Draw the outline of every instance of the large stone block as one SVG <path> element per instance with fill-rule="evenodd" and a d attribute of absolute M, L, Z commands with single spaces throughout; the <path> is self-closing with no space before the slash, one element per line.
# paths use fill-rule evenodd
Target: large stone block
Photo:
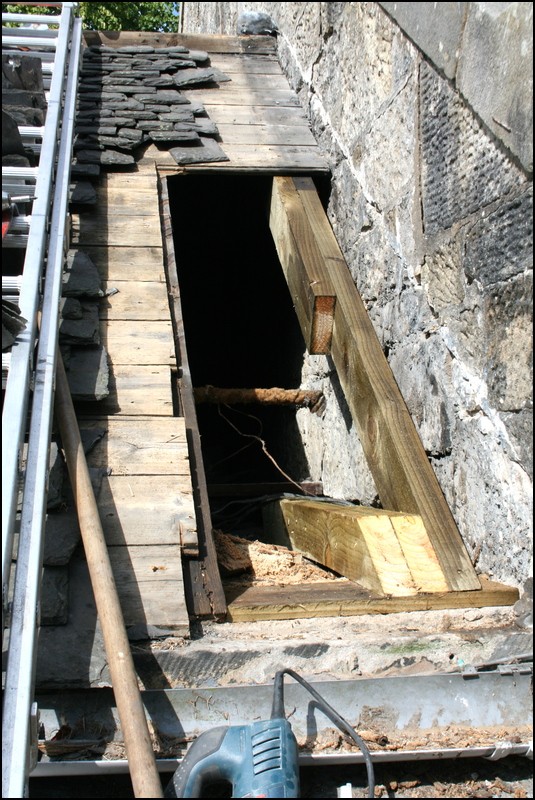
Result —
<path fill-rule="evenodd" d="M 422 61 L 420 75 L 420 94 L 422 197 L 425 233 L 429 235 L 449 228 L 455 223 L 487 206 L 526 181 L 523 174 L 489 136 L 463 100 L 430 66 Z"/>
<path fill-rule="evenodd" d="M 451 2 L 433 3 L 429 2 L 409 3 L 382 2 L 378 4 L 385 9 L 408 35 L 450 79 L 455 77 L 461 44 L 467 7 L 472 4 L 461 2 Z"/>
<path fill-rule="evenodd" d="M 478 3 L 467 3 L 469 9 L 464 31 L 457 78 L 457 86 L 475 111 L 494 133 L 519 159 L 525 169 L 529 172 L 533 172 L 533 3 L 527 2 L 499 3 Z M 440 3 L 439 6 L 455 4 Z"/>
<path fill-rule="evenodd" d="M 526 190 L 510 199 L 506 198 L 491 212 L 486 211 L 472 228 L 467 231 L 465 238 L 464 269 L 469 281 L 477 280 L 483 287 L 490 287 L 498 283 L 514 279 L 533 268 L 533 202 L 532 185 L 528 185 Z"/>
<path fill-rule="evenodd" d="M 501 411 L 518 411 L 531 405 L 533 381 L 532 314 L 532 273 L 525 278 L 521 276 L 505 284 L 494 287 L 492 292 L 487 295 L 485 307 L 487 354 L 485 369 L 487 379 L 489 400 L 493 406 Z"/>

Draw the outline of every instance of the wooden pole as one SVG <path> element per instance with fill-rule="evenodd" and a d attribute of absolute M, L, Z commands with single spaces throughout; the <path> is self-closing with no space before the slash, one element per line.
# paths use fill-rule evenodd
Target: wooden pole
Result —
<path fill-rule="evenodd" d="M 105 539 L 91 482 L 75 413 L 62 359 L 59 355 L 56 377 L 55 409 L 78 515 L 79 523 L 108 661 L 116 704 L 123 733 L 126 751 L 135 797 L 144 798 L 162 798 L 163 794 L 131 652 Z"/>
<path fill-rule="evenodd" d="M 317 411 L 322 407 L 323 393 L 319 390 L 271 388 L 222 388 L 209 385 L 194 388 L 194 399 L 197 404 L 207 403 L 216 404 L 220 403 L 227 404 L 260 404 L 307 407 L 312 411 Z"/>

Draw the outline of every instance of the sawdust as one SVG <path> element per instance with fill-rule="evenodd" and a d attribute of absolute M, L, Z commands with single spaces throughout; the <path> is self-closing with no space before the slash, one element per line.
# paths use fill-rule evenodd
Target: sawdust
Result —
<path fill-rule="evenodd" d="M 505 743 L 516 744 L 525 744 L 532 739 L 532 726 L 501 726 L 477 727 L 452 725 L 427 729 L 408 729 L 384 732 L 378 729 L 354 729 L 372 752 L 421 751 L 475 748 L 496 748 Z M 122 741 L 114 739 L 106 741 L 106 734 L 102 735 L 97 739 L 78 738 L 74 736 L 61 739 L 40 740 L 38 749 L 49 757 L 67 759 L 102 758 L 107 761 L 125 758 L 125 747 Z M 313 738 L 297 737 L 299 751 L 304 754 L 336 754 L 360 752 L 358 745 L 345 734 L 333 727 L 325 729 Z M 158 758 L 181 757 L 195 736 L 168 737 L 151 729 L 150 733 L 154 752 Z"/>
<path fill-rule="evenodd" d="M 252 541 L 214 529 L 214 539 L 218 562 L 223 576 L 232 578 L 234 583 L 237 576 L 243 576 L 249 584 L 253 581 L 255 585 L 283 585 L 318 582 L 328 580 L 346 580 L 315 564 L 299 553 L 282 546 L 264 543 L 256 540 Z"/>
<path fill-rule="evenodd" d="M 500 743 L 525 744 L 532 739 L 532 727 L 528 725 L 520 726 L 501 726 L 475 727 L 460 725 L 448 725 L 427 729 L 404 729 L 398 732 L 389 727 L 386 731 L 378 727 L 365 729 L 354 728 L 371 752 L 432 750 L 495 747 Z M 334 728 L 327 728 L 320 736 L 311 741 L 303 739 L 297 741 L 302 751 L 323 752 L 351 752 L 359 750 L 358 746 L 347 736 Z"/>

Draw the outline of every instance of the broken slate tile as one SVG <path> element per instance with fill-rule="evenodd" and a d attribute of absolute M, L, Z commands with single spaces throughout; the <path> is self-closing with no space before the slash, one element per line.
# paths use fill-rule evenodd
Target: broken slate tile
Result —
<path fill-rule="evenodd" d="M 42 68 L 41 58 L 35 56 L 25 55 L 11 51 L 9 54 L 2 54 L 2 90 L 3 94 L 11 88 L 21 89 L 31 91 L 40 92 L 44 92 Z"/>
<path fill-rule="evenodd" d="M 49 482 L 47 496 L 47 510 L 51 510 L 60 507 L 63 502 L 63 495 L 65 478 L 66 474 L 63 456 L 56 442 L 52 441 L 50 445 L 49 462 Z"/>
<path fill-rule="evenodd" d="M 90 346 L 100 344 L 99 321 L 99 309 L 97 303 L 86 302 L 82 304 L 82 318 L 77 320 L 68 319 L 64 319 L 60 322 L 59 329 L 59 335 L 60 341 L 65 344 Z"/>
<path fill-rule="evenodd" d="M 161 121 L 170 122 L 182 122 L 186 123 L 189 122 L 193 123 L 195 119 L 194 113 L 188 108 L 184 106 L 178 109 L 168 110 L 164 113 L 160 113 L 158 117 Z M 154 113 L 154 118 L 157 116 Z"/>
<path fill-rule="evenodd" d="M 130 153 L 146 141 L 148 141 L 141 135 L 136 143 L 131 139 L 127 139 L 117 136 L 98 136 L 98 146 L 103 150 L 107 147 L 117 148 L 119 150 L 125 150 Z"/>
<path fill-rule="evenodd" d="M 174 80 L 174 76 L 169 74 L 165 74 L 160 76 L 156 78 L 151 78 L 144 81 L 144 86 L 149 87 L 161 88 L 166 87 L 173 87 L 175 84 Z"/>
<path fill-rule="evenodd" d="M 149 93 L 137 95 L 137 98 L 141 101 L 145 101 L 151 104 L 171 104 L 175 105 L 184 104 L 188 104 L 189 100 L 177 90 L 166 90 L 164 89 L 160 90 L 156 89 L 153 95 Z"/>
<path fill-rule="evenodd" d="M 82 319 L 83 314 L 81 302 L 77 298 L 69 297 L 67 298 L 62 298 L 60 303 L 61 317 L 64 319 Z"/>
<path fill-rule="evenodd" d="M 175 85 L 179 87 L 194 86 L 215 82 L 215 70 L 211 68 L 206 68 L 202 69 L 198 68 L 181 70 L 173 76 Z"/>
<path fill-rule="evenodd" d="M 208 61 L 209 57 L 208 53 L 206 51 L 196 50 L 189 50 L 188 54 L 188 58 L 200 63 Z"/>
<path fill-rule="evenodd" d="M 82 135 L 102 135 L 113 136 L 116 134 L 117 130 L 116 126 L 106 125 L 96 124 L 75 125 L 75 134 Z"/>
<path fill-rule="evenodd" d="M 40 621 L 42 626 L 65 625 L 68 621 L 68 609 L 69 591 L 68 566 L 57 566 L 55 567 L 44 567 L 42 575 L 40 606 Z"/>
<path fill-rule="evenodd" d="M 215 67 L 210 67 L 214 73 L 214 79 L 219 83 L 224 82 L 228 82 L 232 80 L 231 77 L 219 69 Z"/>
<path fill-rule="evenodd" d="M 75 159 L 71 166 L 71 178 L 75 178 L 98 177 L 100 174 L 100 167 L 98 164 L 80 163 Z"/>
<path fill-rule="evenodd" d="M 66 508 L 47 514 L 45 523 L 44 546 L 43 564 L 47 566 L 60 566 L 68 563 L 80 541 L 81 537 L 76 510 L 71 496 L 71 500 L 66 502 Z"/>
<path fill-rule="evenodd" d="M 137 95 L 137 98 L 132 97 L 120 102 L 114 103 L 113 105 L 113 109 L 116 110 L 126 111 L 131 110 L 144 110 L 145 108 L 144 104 L 141 100 L 141 96 Z M 154 97 L 152 94 L 150 97 Z"/>
<path fill-rule="evenodd" d="M 82 446 L 85 454 L 88 455 L 107 433 L 107 429 L 98 427 L 96 428 L 88 429 L 80 428 L 80 437 L 82 442 Z"/>
<path fill-rule="evenodd" d="M 70 357 L 67 377 L 73 400 L 82 401 L 99 401 L 109 396 L 109 371 L 105 347 L 99 347 L 72 347 Z"/>
<path fill-rule="evenodd" d="M 128 116 L 124 115 L 116 115 L 111 118 L 110 122 L 117 127 L 126 127 L 131 126 L 132 122 L 132 118 L 134 118 L 134 113 L 142 113 L 138 111 L 132 111 Z"/>
<path fill-rule="evenodd" d="M 141 85 L 121 85 L 123 84 L 114 86 L 115 91 L 127 95 L 141 95 L 155 93 L 157 89 L 154 87 L 146 86 L 145 84 Z"/>
<path fill-rule="evenodd" d="M 225 161 L 229 160 L 223 150 L 214 139 L 207 137 L 200 137 L 201 146 L 186 146 L 171 148 L 169 152 L 177 164 L 186 164 Z"/>
<path fill-rule="evenodd" d="M 91 258 L 84 252 L 79 250 L 69 250 L 63 274 L 63 280 L 62 297 L 80 297 L 84 296 L 89 297 L 100 298 L 104 296 L 99 273 Z"/>
<path fill-rule="evenodd" d="M 100 148 L 117 148 L 118 150 L 131 152 L 138 147 L 148 141 L 147 137 L 140 136 L 136 142 L 130 138 L 116 137 L 99 137 L 98 141 Z"/>
<path fill-rule="evenodd" d="M 172 121 L 150 120 L 142 120 L 137 123 L 137 127 L 141 130 L 147 131 L 158 130 L 173 130 L 174 124 Z"/>
<path fill-rule="evenodd" d="M 59 566 L 68 564 L 81 539 L 81 535 L 75 503 L 70 482 L 65 481 L 65 501 L 61 509 L 47 514 L 45 524 L 43 564 L 47 566 Z M 103 478 L 107 473 L 107 469 L 89 467 L 89 474 L 95 498 L 99 496 Z"/>
<path fill-rule="evenodd" d="M 171 143 L 176 142 L 185 142 L 194 143 L 200 141 L 199 134 L 191 128 L 185 125 L 184 130 L 171 129 L 173 130 L 154 130 L 150 131 L 150 138 L 154 143 L 161 142 L 167 142 Z"/>
<path fill-rule="evenodd" d="M 97 197 L 96 192 L 92 184 L 87 181 L 79 181 L 70 186 L 69 203 L 72 205 L 95 205 L 97 201 Z"/>
<path fill-rule="evenodd" d="M 77 158 L 79 163 L 83 163 L 112 166 L 111 165 L 119 166 L 134 165 L 136 160 L 130 155 L 110 150 L 99 151 L 86 149 L 77 152 Z"/>
<path fill-rule="evenodd" d="M 142 131 L 138 129 L 130 127 L 121 127 L 118 132 L 118 136 L 125 139 L 130 140 L 134 142 L 140 142 L 143 137 Z"/>
<path fill-rule="evenodd" d="M 215 123 L 211 120 L 207 118 L 205 119 L 201 119 L 197 118 L 195 122 L 191 125 L 192 129 L 196 131 L 200 134 L 204 136 L 219 136 L 219 131 Z"/>
<path fill-rule="evenodd" d="M 12 105 L 8 103 L 8 95 L 6 94 L 2 99 L 6 101 L 2 104 L 2 109 L 9 113 L 10 115 L 18 125 L 39 127 L 44 125 L 45 113 L 43 109 L 30 107 Z"/>

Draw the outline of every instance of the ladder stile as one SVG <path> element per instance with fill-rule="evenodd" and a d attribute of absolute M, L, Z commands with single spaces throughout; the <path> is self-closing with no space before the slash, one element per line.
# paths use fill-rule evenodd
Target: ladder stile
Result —
<path fill-rule="evenodd" d="M 46 122 L 43 128 L 21 127 L 22 140 L 40 161 L 36 168 L 2 168 L 2 187 L 13 198 L 20 196 L 30 211 L 12 219 L 13 223 L 2 245 L 26 247 L 22 274 L 2 282 L 3 300 L 15 301 L 28 324 L 16 338 L 16 346 L 2 356 L 2 381 L 5 388 L 2 447 L 2 558 L 3 626 L 10 626 L 3 708 L 2 783 L 5 798 L 27 796 L 33 742 L 31 721 L 34 704 L 35 672 L 48 481 L 47 477 L 52 426 L 60 294 L 64 261 L 76 99 L 82 35 L 82 20 L 75 16 L 77 3 L 54 3 L 62 13 L 48 17 L 32 17 L 30 24 L 55 25 L 55 29 L 29 28 L 3 28 L 3 53 L 18 53 L 10 47 L 22 38 L 30 56 L 53 45 L 53 65 L 48 61 L 46 71 L 52 78 L 47 96 Z M 21 22 L 30 15 L 2 15 L 3 22 Z M 23 446 L 26 436 L 28 441 L 23 472 L 21 466 Z M 15 524 L 20 514 L 20 534 L 15 540 Z M 8 593 L 12 589 L 12 603 L 8 605 Z M 37 320 L 40 308 L 41 322 L 38 330 Z"/>

